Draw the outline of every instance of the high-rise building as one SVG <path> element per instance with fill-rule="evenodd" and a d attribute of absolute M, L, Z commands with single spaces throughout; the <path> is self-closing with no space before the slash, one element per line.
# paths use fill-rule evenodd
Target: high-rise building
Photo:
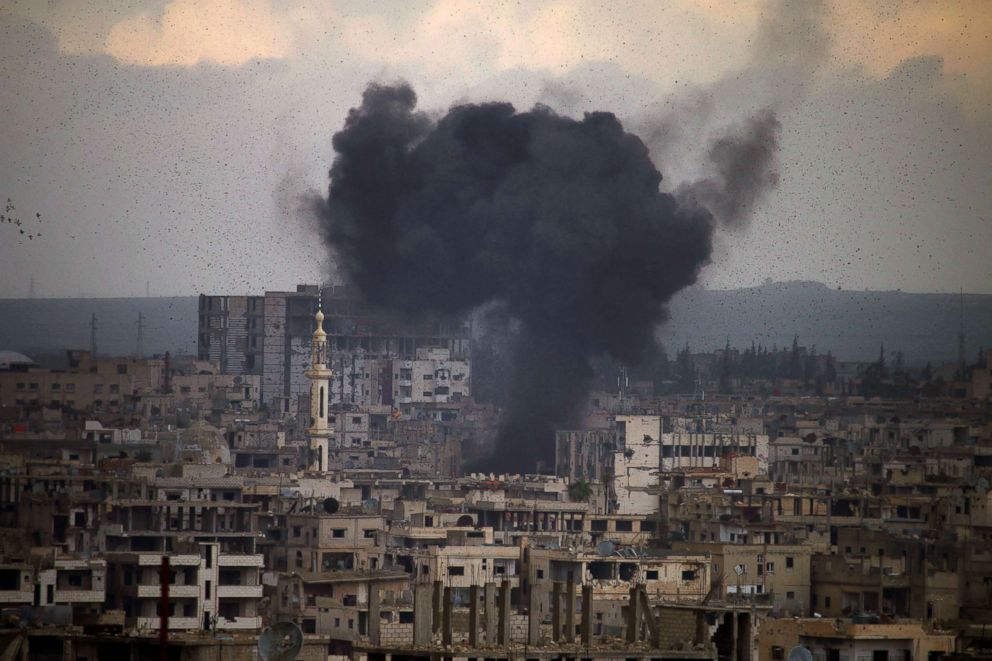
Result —
<path fill-rule="evenodd" d="M 337 367 L 339 372 L 329 391 L 339 403 L 388 402 L 396 398 L 411 401 L 424 398 L 425 388 L 419 387 L 417 396 L 400 391 L 390 380 L 395 372 L 375 367 L 375 380 L 388 372 L 390 377 L 381 384 L 362 383 L 374 379 L 368 361 L 415 361 L 440 349 L 452 366 L 441 365 L 436 368 L 458 374 L 467 382 L 468 372 L 459 366 L 469 360 L 471 349 L 471 325 L 467 318 L 443 318 L 425 315 L 414 319 L 390 315 L 359 299 L 353 290 L 339 286 L 321 289 L 316 285 L 298 285 L 295 292 L 268 291 L 262 296 L 200 296 L 199 313 L 198 358 L 217 361 L 224 373 L 262 375 L 262 401 L 270 411 L 293 415 L 308 410 L 310 384 L 303 373 L 309 366 L 313 316 L 322 298 L 329 365 Z M 461 385 L 453 381 L 448 392 L 433 386 L 430 401 L 441 401 L 469 395 Z"/>

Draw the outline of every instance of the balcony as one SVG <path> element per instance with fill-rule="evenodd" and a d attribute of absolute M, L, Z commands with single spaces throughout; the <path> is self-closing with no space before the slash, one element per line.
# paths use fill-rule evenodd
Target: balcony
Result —
<path fill-rule="evenodd" d="M 55 595 L 55 603 L 61 604 L 84 603 L 103 603 L 105 600 L 105 592 L 102 590 L 75 590 L 57 589 Z"/>
<path fill-rule="evenodd" d="M 260 554 L 220 554 L 217 560 L 217 564 L 222 567 L 255 567 L 264 568 L 264 556 Z"/>
<path fill-rule="evenodd" d="M 197 584 L 189 585 L 180 585 L 170 584 L 169 589 L 170 598 L 199 598 L 200 592 L 200 588 Z M 161 586 L 157 584 L 153 585 L 137 585 L 137 596 L 140 598 L 161 598 Z"/>
<path fill-rule="evenodd" d="M 227 618 L 222 616 L 217 619 L 216 627 L 220 630 L 245 630 L 260 629 L 262 625 L 261 618 L 257 616 L 249 617 L 243 617 Z"/>
<path fill-rule="evenodd" d="M 188 630 L 200 628 L 201 623 L 197 617 L 168 617 L 168 628 L 171 630 Z M 160 617 L 138 617 L 136 620 L 136 625 L 138 629 L 148 629 L 159 630 Z"/>
<path fill-rule="evenodd" d="M 261 598 L 263 595 L 263 585 L 217 585 L 217 598 Z"/>
<path fill-rule="evenodd" d="M 182 566 L 199 566 L 201 562 L 200 556 L 196 554 L 173 554 L 168 556 L 171 567 Z M 139 566 L 161 566 L 162 562 L 162 554 L 141 554 L 138 558 L 138 562 Z"/>

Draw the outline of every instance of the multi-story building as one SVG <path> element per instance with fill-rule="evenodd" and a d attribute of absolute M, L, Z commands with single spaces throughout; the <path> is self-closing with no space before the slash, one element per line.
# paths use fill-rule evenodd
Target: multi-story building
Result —
<path fill-rule="evenodd" d="M 219 544 L 202 544 L 185 552 L 158 553 L 112 552 L 107 554 L 108 572 L 108 607 L 123 609 L 126 624 L 140 629 L 158 629 L 160 625 L 164 558 L 168 560 L 170 610 L 167 623 L 170 629 L 185 630 L 191 629 L 254 630 L 261 628 L 261 618 L 256 606 L 264 594 L 261 579 L 264 557 L 258 554 L 228 554 L 221 552 Z"/>
<path fill-rule="evenodd" d="M 262 401 L 273 411 L 294 415 L 306 410 L 305 401 L 309 395 L 309 385 L 303 374 L 309 365 L 312 318 L 321 297 L 329 348 L 329 366 L 337 374 L 331 385 L 331 403 L 354 405 L 456 401 L 469 396 L 470 323 L 466 320 L 420 319 L 395 319 L 358 300 L 348 288 L 300 285 L 292 292 L 268 291 L 262 296 L 228 296 L 200 295 L 199 311 L 198 357 L 219 362 L 223 373 L 261 375 Z"/>

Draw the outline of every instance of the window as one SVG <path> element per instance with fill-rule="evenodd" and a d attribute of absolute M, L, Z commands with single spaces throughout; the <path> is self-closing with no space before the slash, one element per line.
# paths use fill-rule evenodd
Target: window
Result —
<path fill-rule="evenodd" d="M 433 380 L 433 375 L 431 374 L 426 374 L 422 377 L 424 381 L 428 381 Z"/>
<path fill-rule="evenodd" d="M 353 425 L 361 425 L 362 423 L 362 419 L 363 418 L 355 416 L 357 417 L 352 417 L 351 421 Z"/>
<path fill-rule="evenodd" d="M 39 388 L 39 384 L 37 383 L 30 383 L 29 385 L 29 389 L 32 390 L 38 390 Z"/>
<path fill-rule="evenodd" d="M 691 581 L 697 579 L 697 572 L 694 570 L 682 570 L 682 581 Z"/>
<path fill-rule="evenodd" d="M 118 364 L 117 367 L 117 373 L 121 375 L 127 374 L 127 365 L 125 364 Z"/>
<path fill-rule="evenodd" d="M 103 391 L 103 384 L 94 384 L 93 391 L 96 394 L 101 394 Z"/>
<path fill-rule="evenodd" d="M 657 580 L 659 576 L 659 574 L 657 570 L 647 570 L 646 573 L 646 579 L 649 580 Z"/>
<path fill-rule="evenodd" d="M 795 598 L 795 592 L 793 591 L 787 591 L 786 596 L 786 598 L 790 600 L 794 600 Z"/>
<path fill-rule="evenodd" d="M 792 557 L 786 557 L 785 561 L 785 565 L 787 569 L 792 569 L 794 566 L 794 558 Z"/>
<path fill-rule="evenodd" d="M 71 393 L 75 392 L 75 384 L 73 383 L 67 383 L 65 387 L 65 391 Z"/>
<path fill-rule="evenodd" d="M 300 537 L 301 535 L 301 526 L 293 526 L 293 536 L 296 537 Z"/>
<path fill-rule="evenodd" d="M 769 572 L 774 572 L 775 567 L 773 562 L 768 562 L 766 565 L 766 570 Z"/>
<path fill-rule="evenodd" d="M 544 570 L 542 569 L 537 569 L 536 572 L 536 578 L 539 579 L 543 579 L 544 577 Z"/>
<path fill-rule="evenodd" d="M 831 598 L 829 597 L 825 597 L 824 600 L 824 605 L 827 610 L 831 607 Z"/>
<path fill-rule="evenodd" d="M 376 529 L 365 529 L 363 532 L 363 537 L 365 538 L 374 539 L 376 536 Z"/>
<path fill-rule="evenodd" d="M 332 538 L 344 538 L 346 533 L 346 529 L 336 528 L 337 529 L 332 529 L 331 534 Z"/>
<path fill-rule="evenodd" d="M 616 520 L 616 532 L 632 532 L 632 521 L 628 520 Z"/>
<path fill-rule="evenodd" d="M 794 455 L 799 455 L 799 448 L 792 448 L 791 450 L 791 454 Z"/>
<path fill-rule="evenodd" d="M 773 646 L 771 652 L 771 657 L 772 661 L 784 661 L 785 657 L 784 648 L 779 646 Z"/>
<path fill-rule="evenodd" d="M 119 384 L 111 384 L 110 387 L 110 393 L 119 393 Z"/>
<path fill-rule="evenodd" d="M 57 391 L 61 389 L 61 384 L 59 383 L 52 383 L 51 386 L 51 390 L 53 391 Z"/>
<path fill-rule="evenodd" d="M 447 572 L 449 576 L 465 576 L 465 570 L 464 566 L 449 566 Z"/>

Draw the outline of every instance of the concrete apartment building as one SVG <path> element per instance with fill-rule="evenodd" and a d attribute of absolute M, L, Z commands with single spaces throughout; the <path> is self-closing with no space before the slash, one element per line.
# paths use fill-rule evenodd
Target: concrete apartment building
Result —
<path fill-rule="evenodd" d="M 609 476 L 609 512 L 620 514 L 650 514 L 658 512 L 663 484 L 671 480 L 671 475 L 693 469 L 718 469 L 731 456 L 754 457 L 754 474 L 766 474 L 768 469 L 768 435 L 752 432 L 749 425 L 732 425 L 703 418 L 681 418 L 657 415 L 614 415 L 608 430 L 562 431 L 556 436 L 556 475 L 593 482 Z"/>
<path fill-rule="evenodd" d="M 874 661 L 901 661 L 905 659 L 934 661 L 954 651 L 956 638 L 953 633 L 934 629 L 919 622 L 897 622 L 891 623 L 865 622 L 812 618 L 766 619 L 760 627 L 758 638 L 758 660 L 784 661 L 792 648 L 800 645 L 809 650 L 814 661 L 859 661 L 863 659 Z"/>
<path fill-rule="evenodd" d="M 754 600 L 772 607 L 772 612 L 787 615 L 798 615 L 808 611 L 811 600 L 811 565 L 812 547 L 804 544 L 768 544 L 676 542 L 672 549 L 684 552 L 709 554 L 712 564 L 712 585 L 715 592 L 725 601 L 744 600 Z"/>
<path fill-rule="evenodd" d="M 169 358 L 116 358 L 92 356 L 89 351 L 69 350 L 67 369 L 50 369 L 24 365 L 17 369 L 0 371 L 0 407 L 59 408 L 96 413 L 105 412 L 154 419 L 175 414 L 179 409 L 205 411 L 229 405 L 239 410 L 255 410 L 260 402 L 260 377 L 252 375 L 241 376 L 219 373 L 214 364 L 206 362 L 193 364 L 187 372 L 177 371 Z"/>
<path fill-rule="evenodd" d="M 168 615 L 168 628 L 178 630 L 198 629 L 239 630 L 257 630 L 262 624 L 256 605 L 263 595 L 261 574 L 265 558 L 258 554 L 222 554 L 219 544 L 202 544 L 198 552 L 168 553 L 170 611 Z M 108 566 L 108 606 L 124 610 L 126 626 L 156 630 L 160 627 L 163 555 L 159 553 L 111 552 L 106 555 Z"/>
<path fill-rule="evenodd" d="M 217 361 L 224 373 L 261 376 L 262 400 L 270 410 L 294 416 L 305 410 L 310 387 L 303 374 L 309 364 L 310 341 L 319 297 L 323 301 L 331 367 L 337 377 L 331 385 L 332 404 L 388 404 L 419 401 L 448 401 L 468 396 L 471 327 L 467 320 L 396 320 L 387 316 L 356 299 L 353 292 L 344 287 L 319 287 L 315 285 L 298 285 L 295 291 L 269 291 L 260 296 L 200 295 L 198 330 L 198 358 Z M 424 377 L 430 374 L 430 397 L 425 397 Z M 414 383 L 414 368 L 420 380 Z"/>

